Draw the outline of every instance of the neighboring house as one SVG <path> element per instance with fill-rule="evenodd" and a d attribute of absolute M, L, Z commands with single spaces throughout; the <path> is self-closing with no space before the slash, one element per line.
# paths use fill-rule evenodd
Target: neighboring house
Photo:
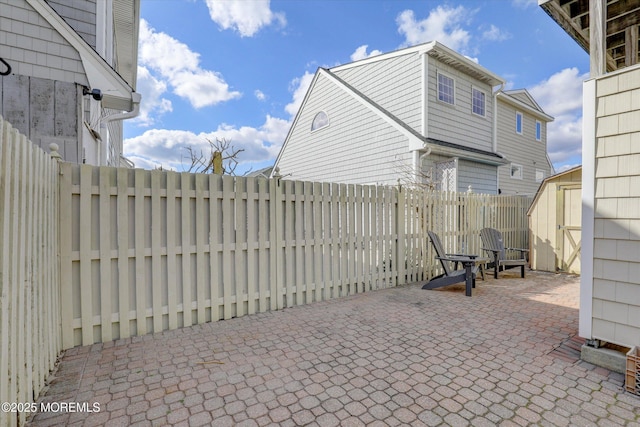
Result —
<path fill-rule="evenodd" d="M 88 163 L 98 165 L 133 166 L 122 154 L 123 146 L 122 121 L 137 115 L 141 96 L 135 92 L 137 69 L 137 52 L 140 10 L 139 0 L 0 0 L 0 74 L 0 114 L 17 129 L 35 143 L 47 150 L 52 142 L 58 144 L 60 153 L 65 160 L 76 163 Z"/>
<path fill-rule="evenodd" d="M 499 92 L 497 96 L 498 102 L 498 137 L 498 152 L 511 162 L 506 166 L 499 168 L 498 182 L 501 193 L 510 195 L 517 194 L 535 195 L 543 180 L 554 173 L 553 167 L 547 155 L 547 124 L 554 119 L 545 113 L 526 89 Z"/>
<path fill-rule="evenodd" d="M 328 69 L 321 68 L 317 71 L 276 160 L 274 172 L 291 179 L 368 184 L 427 184 L 441 190 L 497 194 L 504 183 L 504 193 L 534 193 L 541 180 L 535 182 L 537 168 L 546 176 L 552 171 L 546 154 L 546 123 L 552 119 L 542 111 L 525 91 L 502 92 L 505 81 L 480 65 L 437 42 L 431 42 Z M 535 141 L 535 120 L 541 121 L 540 141 Z M 503 152 L 517 153 L 513 161 L 503 156 Z M 512 179 L 510 169 L 520 165 L 519 171 Z M 495 111 L 506 113 L 508 117 L 498 118 Z M 519 153 L 531 154 L 532 158 L 522 158 Z M 515 110 L 523 114 L 517 120 Z M 515 126 L 521 126 L 519 135 Z"/>
<path fill-rule="evenodd" d="M 640 346 L 640 166 L 640 72 L 639 55 L 640 2 L 593 1 L 589 2 L 541 0 L 541 7 L 590 54 L 590 78 L 583 86 L 582 199 L 582 246 L 579 333 L 591 345 L 600 345 L 602 341 L 628 347 Z"/>

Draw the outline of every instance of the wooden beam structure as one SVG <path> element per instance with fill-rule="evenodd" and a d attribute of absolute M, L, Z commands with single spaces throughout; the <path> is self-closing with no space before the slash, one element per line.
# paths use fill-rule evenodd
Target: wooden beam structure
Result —
<path fill-rule="evenodd" d="M 540 5 L 584 50 L 590 54 L 593 67 L 595 61 L 604 61 L 606 65 L 604 72 L 609 72 L 628 66 L 637 64 L 640 56 L 639 36 L 640 20 L 640 0 L 539 0 Z M 596 40 L 603 39 L 602 46 L 590 46 Z M 602 49 L 602 54 L 597 54 L 593 48 Z M 600 17 L 595 19 L 594 12 Z"/>

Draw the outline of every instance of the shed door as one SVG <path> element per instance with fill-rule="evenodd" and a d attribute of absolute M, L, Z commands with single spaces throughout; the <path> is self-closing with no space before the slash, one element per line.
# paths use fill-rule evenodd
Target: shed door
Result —
<path fill-rule="evenodd" d="M 581 185 L 577 184 L 575 185 L 562 185 L 558 187 L 557 198 L 557 217 L 558 221 L 557 232 L 557 242 L 558 246 L 557 257 L 557 269 L 564 272 L 580 274 L 581 227 Z"/>

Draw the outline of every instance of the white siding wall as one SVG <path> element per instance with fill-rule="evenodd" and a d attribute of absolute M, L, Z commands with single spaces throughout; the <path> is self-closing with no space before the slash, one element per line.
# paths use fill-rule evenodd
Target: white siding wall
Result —
<path fill-rule="evenodd" d="M 600 339 L 629 347 L 640 344 L 640 167 L 640 68 L 636 66 L 610 76 L 606 76 L 596 81 L 596 118 L 594 236 L 593 251 L 593 305 L 592 332 L 593 338 Z M 587 268 L 586 261 L 583 268 Z"/>
<path fill-rule="evenodd" d="M 535 137 L 535 130 L 536 118 L 532 115 L 505 102 L 498 101 L 498 152 L 502 153 L 510 162 L 522 165 L 523 169 L 523 179 L 510 178 L 510 165 L 506 165 L 499 168 L 499 187 L 504 195 L 521 194 L 534 195 L 542 182 L 536 182 L 536 170 L 543 170 L 545 179 L 552 173 L 546 156 L 547 144 L 546 132 L 547 124 L 542 120 L 542 141 L 537 141 Z M 523 113 L 523 134 L 517 134 L 515 125 L 516 119 L 516 111 Z"/>
<path fill-rule="evenodd" d="M 88 84 L 78 52 L 72 47 L 67 42 L 51 25 L 24 1 L 0 0 L 0 44 L 2 48 L 2 57 L 11 64 L 13 74 L 60 81 Z"/>
<path fill-rule="evenodd" d="M 296 180 L 311 180 L 327 182 L 346 182 L 358 184 L 370 184 L 377 183 L 393 185 L 397 184 L 399 164 L 408 164 L 410 158 L 405 137 L 372 112 L 325 77 L 320 75 L 310 97 L 300 113 L 297 124 L 292 130 L 288 144 L 279 161 L 280 173 Z M 329 126 L 311 133 L 311 124 L 315 115 L 321 111 L 325 111 L 329 118 Z"/>
<path fill-rule="evenodd" d="M 492 152 L 492 139 L 493 105 L 492 88 L 488 85 L 476 80 L 433 58 L 429 57 L 428 66 L 428 137 Z M 455 106 L 438 101 L 437 80 L 437 71 L 442 72 L 455 80 Z M 486 93 L 486 116 L 482 117 L 472 113 L 472 86 Z"/>
<path fill-rule="evenodd" d="M 376 103 L 417 131 L 421 133 L 421 63 L 419 54 L 413 53 L 386 60 L 367 64 L 336 72 L 335 74 Z"/>

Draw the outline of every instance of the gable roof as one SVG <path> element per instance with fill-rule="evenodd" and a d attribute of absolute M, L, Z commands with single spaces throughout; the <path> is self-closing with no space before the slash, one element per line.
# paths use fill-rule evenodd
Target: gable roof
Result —
<path fill-rule="evenodd" d="M 579 172 L 582 173 L 582 165 L 580 165 L 547 177 L 541 182 L 539 187 L 529 208 L 527 211 L 527 215 L 531 215 L 532 212 L 537 203 L 537 202 L 540 197 L 545 186 L 549 182 L 554 181 L 566 175 L 569 175 L 575 172 Z"/>
<path fill-rule="evenodd" d="M 100 89 L 103 95 L 102 105 L 106 108 L 121 110 L 132 111 L 134 107 L 132 97 L 133 87 L 92 48 L 49 4 L 41 0 L 25 0 L 35 10 L 79 53 L 91 89 Z M 136 49 L 136 54 L 130 53 L 130 60 L 135 60 L 135 64 L 131 62 L 130 67 L 137 68 L 137 31 L 136 33 L 135 46 L 124 47 L 122 51 L 115 54 L 124 56 L 127 49 Z M 127 3 L 139 3 L 138 0 L 114 0 L 118 4 L 123 5 Z M 138 24 L 132 21 L 133 16 L 127 19 L 137 28 Z M 135 74 L 129 73 L 129 78 L 134 78 Z M 124 21 L 121 17 L 119 26 Z M 125 11 L 132 9 L 124 7 Z M 123 63 L 123 70 L 127 67 Z"/>
<path fill-rule="evenodd" d="M 517 108 L 525 110 L 536 117 L 546 122 L 550 122 L 554 120 L 553 116 L 547 115 L 526 89 L 518 89 L 516 90 L 500 91 L 497 95 L 498 100 L 508 103 Z"/>
<path fill-rule="evenodd" d="M 339 77 L 333 72 L 336 68 L 329 70 L 320 67 L 316 73 L 299 109 L 274 164 L 278 165 L 283 152 L 288 144 L 291 134 L 296 125 L 303 110 L 320 76 L 326 77 L 331 82 L 402 134 L 409 140 L 411 146 L 411 140 L 418 146 L 423 147 L 431 152 L 475 161 L 495 165 L 500 165 L 508 163 L 503 156 L 497 153 L 487 151 L 422 136 L 421 134 L 348 83 Z"/>
<path fill-rule="evenodd" d="M 472 60 L 460 54 L 440 43 L 436 41 L 433 41 L 375 56 L 331 68 L 331 71 L 336 72 L 363 65 L 376 62 L 403 55 L 415 53 L 420 54 L 426 54 L 458 70 L 492 86 L 504 84 L 505 80 Z"/>

